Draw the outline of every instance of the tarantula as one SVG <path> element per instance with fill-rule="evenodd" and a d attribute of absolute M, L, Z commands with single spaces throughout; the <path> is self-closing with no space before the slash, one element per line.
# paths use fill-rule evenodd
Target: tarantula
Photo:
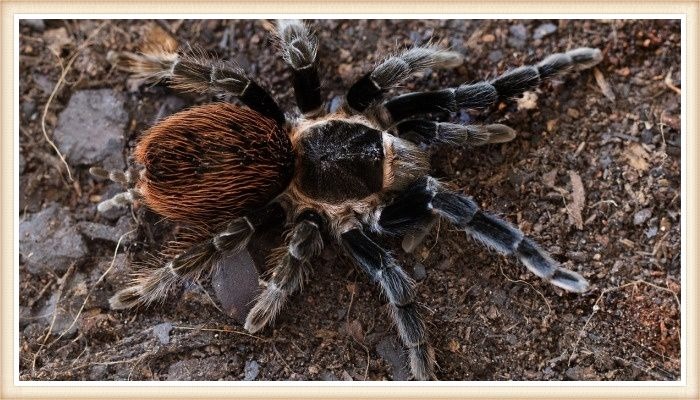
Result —
<path fill-rule="evenodd" d="M 421 144 L 479 145 L 512 141 L 516 132 L 505 125 L 467 125 L 436 121 L 430 117 L 464 109 L 485 110 L 504 99 L 513 98 L 537 87 L 544 80 L 573 69 L 582 70 L 596 65 L 603 58 L 599 49 L 581 48 L 550 55 L 535 65 L 516 68 L 490 80 L 440 90 L 410 93 L 386 99 L 385 94 L 415 73 L 430 68 L 449 68 L 463 64 L 462 55 L 433 46 L 418 46 L 388 57 L 352 84 L 340 109 L 325 114 L 316 63 L 317 39 L 300 21 L 279 21 L 276 28 L 283 58 L 291 68 L 296 100 L 301 116 L 288 117 L 268 93 L 237 65 L 214 59 L 200 51 L 177 52 L 177 44 L 164 39 L 146 46 L 141 54 L 123 53 L 132 73 L 150 82 L 167 81 L 176 90 L 235 95 L 246 107 L 221 102 L 189 108 L 162 120 L 145 133 L 132 154 L 141 172 L 92 170 L 97 174 L 127 183 L 130 190 L 100 204 L 101 210 L 135 199 L 167 219 L 187 225 L 201 234 L 171 259 L 136 276 L 133 283 L 109 299 L 113 310 L 149 304 L 161 299 L 181 280 L 198 277 L 225 253 L 243 251 L 253 233 L 284 225 L 286 245 L 274 255 L 270 277 L 245 320 L 245 330 L 256 332 L 273 322 L 289 297 L 302 286 L 312 262 L 324 246 L 324 237 L 333 238 L 348 257 L 381 286 L 402 343 L 408 350 L 412 377 L 420 380 L 435 379 L 435 356 L 416 302 L 415 284 L 391 254 L 372 238 L 379 236 L 420 236 L 440 216 L 496 252 L 517 257 L 532 273 L 569 292 L 586 292 L 589 283 L 578 273 L 565 269 L 515 226 L 481 210 L 474 200 L 429 176 L 428 156 Z"/>

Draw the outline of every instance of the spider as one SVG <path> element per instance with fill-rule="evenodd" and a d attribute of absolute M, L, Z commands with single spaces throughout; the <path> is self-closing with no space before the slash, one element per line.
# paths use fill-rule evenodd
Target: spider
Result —
<path fill-rule="evenodd" d="M 223 254 L 241 252 L 255 233 L 282 226 L 286 229 L 285 245 L 272 255 L 270 276 L 245 320 L 245 329 L 253 334 L 272 323 L 290 296 L 301 288 L 315 259 L 329 240 L 337 243 L 346 256 L 379 285 L 388 302 L 390 313 L 409 358 L 412 377 L 418 380 L 436 379 L 434 353 L 417 303 L 415 283 L 390 252 L 377 242 L 381 236 L 403 237 L 409 242 L 419 240 L 439 217 L 495 251 L 515 257 L 535 275 L 569 292 L 583 293 L 589 285 L 580 274 L 564 268 L 519 229 L 492 214 L 482 211 L 473 199 L 430 176 L 426 145 L 439 144 L 477 146 L 511 141 L 516 131 L 502 124 L 471 125 L 442 122 L 433 117 L 466 109 L 483 111 L 538 87 L 542 81 L 573 69 L 582 70 L 596 65 L 603 58 L 599 49 L 580 48 L 548 56 L 535 65 L 518 67 L 490 80 L 438 90 L 409 93 L 386 99 L 386 93 L 416 73 L 427 69 L 452 68 L 464 63 L 461 54 L 430 45 L 414 47 L 386 58 L 350 86 L 343 103 L 336 111 L 325 112 L 316 62 L 318 40 L 302 21 L 287 20 L 276 23 L 277 39 L 285 62 L 290 66 L 299 115 L 289 116 L 282 111 L 270 94 L 234 63 L 218 60 L 198 50 L 179 51 L 173 40 L 156 40 L 144 47 L 142 53 L 124 53 L 120 56 L 134 75 L 152 83 L 167 81 L 171 87 L 182 91 L 234 95 L 244 106 L 221 102 L 193 107 L 170 116 L 149 129 L 139 141 L 132 156 L 141 170 L 110 171 L 94 168 L 92 173 L 124 183 L 130 189 L 100 204 L 100 211 L 136 200 L 167 219 L 192 227 L 193 235 L 171 259 L 136 275 L 132 284 L 116 293 L 109 301 L 113 310 L 151 304 L 162 299 L 180 282 L 207 273 Z"/>

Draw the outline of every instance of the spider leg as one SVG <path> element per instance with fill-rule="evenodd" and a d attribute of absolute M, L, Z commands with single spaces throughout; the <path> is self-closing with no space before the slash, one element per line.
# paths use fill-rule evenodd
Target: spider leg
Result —
<path fill-rule="evenodd" d="M 278 204 L 273 204 L 256 213 L 246 217 L 237 218 L 230 222 L 217 234 L 192 246 L 184 252 L 176 256 L 162 267 L 137 274 L 133 280 L 132 285 L 116 293 L 109 301 L 112 309 L 123 309 L 141 305 L 149 305 L 166 297 L 175 285 L 185 279 L 196 279 L 205 271 L 211 267 L 213 263 L 221 253 L 241 251 L 248 243 L 256 227 L 266 225 L 272 220 L 282 218 L 280 213 L 281 209 Z"/>
<path fill-rule="evenodd" d="M 184 53 L 178 53 L 171 49 L 161 48 L 156 48 L 152 46 L 147 53 L 138 54 L 129 52 L 120 53 L 117 65 L 131 72 L 136 77 L 152 83 L 168 80 L 171 87 L 186 92 L 223 94 L 227 93 L 238 97 L 240 101 L 252 109 L 274 120 L 281 126 L 286 122 L 284 114 L 270 94 L 253 80 L 249 78 L 241 67 L 232 62 L 214 59 L 201 50 L 194 50 Z"/>
<path fill-rule="evenodd" d="M 295 96 L 298 106 L 302 113 L 308 116 L 318 115 L 321 111 L 322 102 L 320 90 L 320 83 L 316 63 L 318 44 L 315 36 L 310 33 L 307 27 L 300 20 L 278 20 L 278 32 L 281 42 L 284 60 L 292 67 Z"/>
<path fill-rule="evenodd" d="M 534 66 L 524 66 L 511 70 L 492 80 L 470 84 L 465 84 L 457 87 L 434 91 L 410 93 L 393 98 L 381 105 L 379 113 L 387 126 L 421 114 L 444 112 L 456 112 L 460 109 L 484 109 L 490 107 L 500 99 L 505 99 L 514 97 L 539 86 L 543 80 L 563 73 L 571 69 L 583 70 L 594 66 L 602 60 L 601 50 L 589 48 L 579 48 L 563 53 L 558 53 L 549 56 Z"/>
<path fill-rule="evenodd" d="M 346 97 L 347 104 L 353 111 L 362 112 L 375 102 L 381 100 L 386 90 L 399 84 L 415 73 L 428 68 L 447 68 L 459 66 L 463 61 L 463 56 L 456 52 L 443 50 L 433 46 L 415 47 L 402 52 L 383 61 L 370 72 L 358 79 L 350 88 Z"/>
<path fill-rule="evenodd" d="M 505 255 L 514 255 L 533 273 L 552 284 L 568 291 L 580 293 L 587 291 L 589 284 L 580 274 L 563 268 L 555 261 L 531 239 L 514 226 L 493 215 L 483 212 L 470 197 L 444 189 L 434 178 L 426 177 L 414 183 L 398 196 L 393 203 L 383 209 L 376 224 L 376 229 L 386 233 L 399 234 L 406 232 L 413 226 L 422 224 L 432 214 L 436 214 L 446 219 L 485 245 Z"/>
<path fill-rule="evenodd" d="M 98 178 L 111 180 L 121 185 L 126 191 L 117 194 L 110 198 L 99 203 L 97 207 L 99 213 L 103 213 L 113 208 L 131 205 L 134 201 L 140 198 L 141 194 L 134 186 L 137 179 L 137 173 L 132 167 L 125 171 L 117 170 L 107 170 L 101 167 L 91 167 L 89 170 L 90 174 Z"/>
<path fill-rule="evenodd" d="M 259 331 L 274 320 L 290 295 L 300 288 L 305 280 L 308 272 L 307 266 L 309 261 L 320 253 L 323 247 L 323 242 L 320 229 L 323 220 L 321 216 L 314 211 L 308 210 L 301 213 L 288 236 L 286 248 L 279 258 L 265 289 L 258 297 L 255 304 L 246 318 L 245 329 L 252 333 Z"/>
<path fill-rule="evenodd" d="M 433 121 L 421 119 L 410 119 L 399 123 L 394 127 L 400 137 L 416 143 L 423 143 L 430 144 L 435 143 L 457 145 L 477 146 L 494 143 L 502 143 L 510 141 L 515 138 L 516 135 L 513 129 L 505 125 L 500 124 L 480 125 L 465 125 Z"/>
<path fill-rule="evenodd" d="M 409 352 L 411 370 L 414 377 L 419 380 L 435 379 L 434 370 L 435 361 L 433 348 L 429 345 L 426 327 L 419 313 L 415 298 L 414 282 L 404 271 L 389 253 L 366 236 L 361 229 L 356 228 L 347 231 L 341 235 L 341 243 L 353 260 L 371 277 L 381 286 L 388 299 L 391 310 L 391 314 L 402 342 Z"/>

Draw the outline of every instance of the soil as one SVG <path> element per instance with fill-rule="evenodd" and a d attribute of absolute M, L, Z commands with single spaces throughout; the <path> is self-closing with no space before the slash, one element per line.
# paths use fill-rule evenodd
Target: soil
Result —
<path fill-rule="evenodd" d="M 320 41 L 319 66 L 324 96 L 330 106 L 336 105 L 352 82 L 391 51 L 431 40 L 466 55 L 465 65 L 447 71 L 432 70 L 413 77 L 395 93 L 442 88 L 494 77 L 510 68 L 539 61 L 550 54 L 582 46 L 601 48 L 605 58 L 596 68 L 549 81 L 519 101 L 504 102 L 482 116 L 460 113 L 453 118 L 463 122 L 508 124 L 519 133 L 513 142 L 476 148 L 442 146 L 431 149 L 434 175 L 474 197 L 481 206 L 515 224 L 568 268 L 579 272 L 591 282 L 591 290 L 583 295 L 566 293 L 534 277 L 515 259 L 493 253 L 443 222 L 410 255 L 401 251 L 400 241 L 386 241 L 418 284 L 419 297 L 438 359 L 440 380 L 680 380 L 680 209 L 680 20 L 474 20 L 335 20 L 311 21 Z M 136 225 L 139 212 L 116 210 L 100 215 L 96 204 L 118 192 L 120 187 L 94 178 L 87 172 L 92 162 L 122 169 L 140 133 L 155 121 L 186 106 L 213 101 L 209 96 L 180 95 L 162 85 L 144 86 L 110 64 L 115 52 L 136 50 L 148 27 L 156 24 L 182 42 L 201 46 L 218 56 L 238 62 L 290 112 L 295 111 L 290 72 L 272 44 L 269 21 L 194 20 L 172 21 L 25 20 L 20 23 L 20 324 L 20 380 L 406 380 L 405 359 L 378 288 L 331 245 L 314 265 L 314 273 L 302 292 L 291 299 L 273 327 L 249 336 L 237 320 L 220 311 L 208 281 L 184 283 L 181 295 L 171 297 L 160 306 L 133 311 L 110 311 L 107 300 L 127 282 L 132 260 L 158 246 L 165 236 Z M 73 179 L 42 132 L 42 122 L 66 155 Z M 95 144 L 113 146 L 109 153 Z"/>

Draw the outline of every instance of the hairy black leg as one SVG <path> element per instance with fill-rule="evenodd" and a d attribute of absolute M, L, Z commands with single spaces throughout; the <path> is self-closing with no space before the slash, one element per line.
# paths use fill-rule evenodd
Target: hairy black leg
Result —
<path fill-rule="evenodd" d="M 137 77 L 153 83 L 168 80 L 171 87 L 186 92 L 229 94 L 236 96 L 246 105 L 252 109 L 274 120 L 282 126 L 285 122 L 284 114 L 275 101 L 268 92 L 247 76 L 243 69 L 234 63 L 211 58 L 204 51 L 198 50 L 180 54 L 164 49 L 160 51 L 143 54 L 125 52 L 120 54 L 120 64 Z"/>
<path fill-rule="evenodd" d="M 403 192 L 389 205 L 382 210 L 376 226 L 382 232 L 393 234 L 402 234 L 415 225 L 423 224 L 429 214 L 434 213 L 446 219 L 482 243 L 503 254 L 515 256 L 534 274 L 556 286 L 572 292 L 582 293 L 588 289 L 588 283 L 580 274 L 563 268 L 544 251 L 531 239 L 525 236 L 523 232 L 502 219 L 482 211 L 470 197 L 444 189 L 433 178 L 427 177 L 417 181 Z"/>
<path fill-rule="evenodd" d="M 245 329 L 252 333 L 257 332 L 273 321 L 284 305 L 290 295 L 300 288 L 306 278 L 308 262 L 320 253 L 323 247 L 323 242 L 321 232 L 322 218 L 316 211 L 308 210 L 301 213 L 297 219 L 295 224 L 288 236 L 286 248 L 279 258 L 265 289 L 257 299 L 256 303 L 249 313 L 246 320 Z"/>
<path fill-rule="evenodd" d="M 415 290 L 413 281 L 398 264 L 389 253 L 374 242 L 359 229 L 351 229 L 341 235 L 341 243 L 347 252 L 360 267 L 381 286 L 388 299 L 393 319 L 402 342 L 408 348 L 411 370 L 415 379 L 422 380 L 434 379 L 434 353 L 432 348 L 428 343 L 427 331 L 419 313 L 415 298 Z"/>
<path fill-rule="evenodd" d="M 476 146 L 493 143 L 502 143 L 507 142 L 515 138 L 515 131 L 507 126 L 501 124 L 479 125 L 464 125 L 419 119 L 412 119 L 403 121 L 396 125 L 395 129 L 400 137 L 415 143 L 423 143 L 427 144 L 438 143 L 442 144 Z"/>
<path fill-rule="evenodd" d="M 434 47 L 416 47 L 386 59 L 369 72 L 354 83 L 350 88 L 346 96 L 347 104 L 350 108 L 358 112 L 362 112 L 373 103 L 381 99 L 386 90 L 401 83 L 414 73 L 427 68 L 447 68 L 459 66 L 463 61 L 463 56 L 458 53 L 444 50 Z"/>
<path fill-rule="evenodd" d="M 602 55 L 599 49 L 585 48 L 580 48 L 566 52 L 550 55 L 539 63 L 533 66 L 524 66 L 509 71 L 491 81 L 472 84 L 465 84 L 458 87 L 434 91 L 410 93 L 393 98 L 384 103 L 383 107 L 387 115 L 383 116 L 385 124 L 389 125 L 417 115 L 441 112 L 455 112 L 461 109 L 484 109 L 494 104 L 500 99 L 505 99 L 513 97 L 538 87 L 543 80 L 565 72 L 573 68 L 580 70 L 592 67 L 602 60 Z"/>
<path fill-rule="evenodd" d="M 247 244 L 256 227 L 268 225 L 273 221 L 280 221 L 285 217 L 279 204 L 273 204 L 245 217 L 237 218 L 229 223 L 217 234 L 192 246 L 184 252 L 177 256 L 160 268 L 140 272 L 134 277 L 132 285 L 116 293 L 109 301 L 112 309 L 120 309 L 129 308 L 140 305 L 149 305 L 166 297 L 175 285 L 185 279 L 196 279 L 205 271 L 211 267 L 213 262 L 224 252 L 237 252 L 242 250 Z"/>
<path fill-rule="evenodd" d="M 299 108 L 304 114 L 314 116 L 320 112 L 322 104 L 320 89 L 320 82 L 315 62 L 317 53 L 317 40 L 309 31 L 307 27 L 299 20 L 278 20 L 278 34 L 280 38 L 284 60 L 292 67 L 296 100 Z"/>

